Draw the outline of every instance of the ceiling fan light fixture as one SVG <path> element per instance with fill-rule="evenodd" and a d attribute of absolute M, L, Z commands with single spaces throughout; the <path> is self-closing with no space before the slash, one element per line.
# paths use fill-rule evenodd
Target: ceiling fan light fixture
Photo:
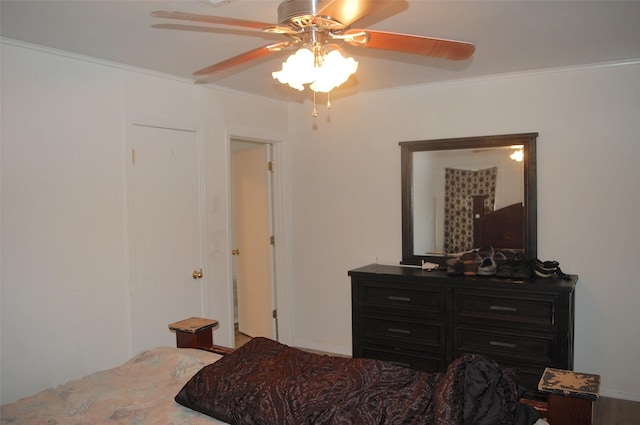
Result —
<path fill-rule="evenodd" d="M 345 58 L 338 49 L 328 49 L 326 45 L 322 47 L 303 47 L 299 49 L 284 62 L 281 70 L 272 73 L 273 78 L 300 91 L 304 90 L 304 85 L 309 83 L 309 88 L 315 92 L 329 92 L 347 81 L 350 76 L 356 72 L 358 64 L 352 57 Z"/>
<path fill-rule="evenodd" d="M 309 49 L 304 47 L 297 50 L 294 54 L 290 55 L 282 65 L 282 70 L 272 73 L 273 78 L 278 80 L 281 84 L 287 84 L 291 87 L 300 91 L 304 90 L 304 84 L 308 84 L 314 81 L 314 77 L 315 71 L 314 66 L 314 53 Z"/>
<path fill-rule="evenodd" d="M 332 50 L 324 56 L 321 66 L 316 68 L 316 77 L 314 82 L 309 87 L 316 92 L 329 92 L 344 83 L 357 71 L 358 63 L 351 57 L 346 58 L 337 50 Z"/>

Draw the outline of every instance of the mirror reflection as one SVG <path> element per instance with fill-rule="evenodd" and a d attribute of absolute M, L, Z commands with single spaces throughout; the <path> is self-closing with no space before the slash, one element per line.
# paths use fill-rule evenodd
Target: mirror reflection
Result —
<path fill-rule="evenodd" d="M 414 255 L 453 255 L 490 244 L 499 249 L 524 250 L 524 241 L 522 235 L 522 216 L 524 204 L 523 166 L 522 157 L 511 158 L 515 152 L 522 152 L 523 145 L 501 147 L 414 152 L 413 158 L 413 203 Z M 505 228 L 495 237 L 492 231 L 497 224 L 492 221 L 499 214 Z"/>

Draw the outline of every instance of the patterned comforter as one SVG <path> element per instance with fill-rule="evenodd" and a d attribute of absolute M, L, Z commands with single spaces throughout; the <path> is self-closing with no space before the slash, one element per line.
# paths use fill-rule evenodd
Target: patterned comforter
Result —
<path fill-rule="evenodd" d="M 516 387 L 511 375 L 489 359 L 473 355 L 465 356 L 452 363 L 446 374 L 430 374 L 399 367 L 382 361 L 324 356 L 295 349 L 264 338 L 256 338 L 233 353 L 221 359 L 217 354 L 191 349 L 161 348 L 142 352 L 119 367 L 87 376 L 2 406 L 0 412 L 0 425 L 18 424 L 31 425 L 126 424 L 131 425 L 209 425 L 213 424 L 298 425 L 342 424 L 349 425 L 391 424 L 452 425 L 529 425 L 536 421 L 518 401 Z"/>
<path fill-rule="evenodd" d="M 2 406 L 0 410 L 0 424 L 5 425 L 13 424 L 28 425 L 128 424 L 133 425 L 209 425 L 222 423 L 178 404 L 174 401 L 174 397 L 185 383 L 197 372 L 205 366 L 219 359 L 219 355 L 199 350 L 170 348 L 159 348 L 140 353 L 120 367 L 87 375 L 82 379 L 73 381 Z"/>

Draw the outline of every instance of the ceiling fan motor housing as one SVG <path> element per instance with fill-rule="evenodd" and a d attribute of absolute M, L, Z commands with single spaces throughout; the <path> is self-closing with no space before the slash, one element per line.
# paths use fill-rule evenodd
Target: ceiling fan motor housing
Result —
<path fill-rule="evenodd" d="M 279 25 L 291 26 L 295 28 L 302 29 L 315 25 L 321 28 L 329 30 L 340 30 L 345 27 L 342 23 L 330 16 L 324 16 L 318 13 L 322 12 L 323 6 L 330 2 L 326 0 L 285 0 L 278 5 L 278 15 Z"/>

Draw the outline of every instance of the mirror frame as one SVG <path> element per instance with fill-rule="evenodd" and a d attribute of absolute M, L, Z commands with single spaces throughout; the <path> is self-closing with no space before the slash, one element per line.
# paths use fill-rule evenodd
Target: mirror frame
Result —
<path fill-rule="evenodd" d="M 444 266 L 449 257 L 443 256 L 418 255 L 414 253 L 413 216 L 413 153 L 425 151 L 471 149 L 523 145 L 524 158 L 523 163 L 524 207 L 524 255 L 526 259 L 537 259 L 537 192 L 536 169 L 536 142 L 538 133 L 515 134 L 417 141 L 399 142 L 401 149 L 402 245 L 402 259 L 401 264 L 412 265 L 420 265 L 423 260 L 436 263 Z"/>

